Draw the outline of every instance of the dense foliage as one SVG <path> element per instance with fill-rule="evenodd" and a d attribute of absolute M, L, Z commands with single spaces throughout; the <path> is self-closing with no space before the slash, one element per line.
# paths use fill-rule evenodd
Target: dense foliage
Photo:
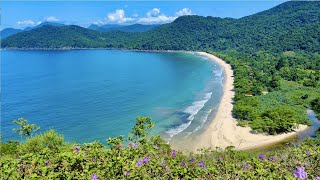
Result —
<path fill-rule="evenodd" d="M 273 134 L 290 131 L 300 124 L 311 124 L 306 115 L 306 108 L 311 107 L 319 116 L 320 82 L 320 1 L 289 1 L 266 11 L 238 19 L 194 16 L 182 16 L 171 23 L 158 26 L 149 31 L 141 33 L 133 33 L 116 31 L 112 32 L 100 32 L 83 28 L 78 26 L 44 26 L 30 31 L 19 33 L 4 39 L 1 45 L 6 48 L 117 48 L 148 50 L 200 50 L 215 54 L 231 64 L 235 74 L 235 85 L 236 94 L 234 99 L 235 105 L 233 110 L 234 116 L 238 118 L 240 125 L 250 125 L 255 131 Z"/>
<path fill-rule="evenodd" d="M 122 136 L 108 139 L 108 148 L 99 142 L 95 142 L 81 145 L 69 143 L 64 141 L 63 136 L 52 130 L 46 132 L 32 137 L 28 137 L 25 142 L 21 144 L 15 141 L 9 141 L 1 145 L 0 170 L 0 179 L 90 179 L 94 180 L 99 179 L 189 179 L 193 178 L 204 179 L 302 179 L 308 178 L 313 179 L 320 178 L 320 138 L 308 139 L 303 142 L 300 146 L 289 146 L 273 151 L 265 151 L 247 152 L 234 150 L 231 146 L 225 150 L 217 149 L 216 150 L 204 149 L 200 150 L 197 154 L 192 153 L 186 154 L 172 149 L 158 136 L 147 137 L 148 130 L 154 126 L 149 117 L 138 117 L 135 125 L 131 134 L 125 143 Z"/>
<path fill-rule="evenodd" d="M 265 50 L 275 52 L 294 51 L 299 50 L 311 52 L 319 52 L 320 24 L 319 25 L 320 7 L 320 2 L 316 1 L 303 2 L 291 1 L 282 4 L 267 11 L 238 19 L 194 16 L 185 16 L 177 18 L 174 22 L 162 25 L 144 33 L 125 33 L 113 32 L 99 33 L 77 26 L 68 26 L 57 28 L 47 26 L 28 32 L 23 32 L 7 38 L 2 43 L 2 47 L 15 48 L 63 48 L 67 47 L 80 48 L 86 47 L 91 48 L 101 47 L 102 48 L 117 48 L 159 50 L 202 50 L 208 48 L 216 51 L 219 50 L 234 49 L 240 52 L 248 52 L 253 53 L 261 50 Z"/>
<path fill-rule="evenodd" d="M 236 92 L 234 100 L 235 104 L 233 112 L 242 126 L 248 124 L 257 132 L 265 132 L 273 134 L 290 131 L 295 128 L 297 124 L 304 124 L 311 125 L 306 115 L 306 108 L 310 107 L 317 113 L 319 113 L 319 107 L 316 100 L 320 97 L 320 59 L 319 54 L 315 53 L 297 52 L 285 52 L 280 54 L 274 53 L 260 52 L 253 54 L 242 54 L 228 51 L 220 52 L 213 52 L 209 50 L 208 52 L 215 54 L 219 56 L 232 65 L 235 75 L 234 85 Z"/>
<path fill-rule="evenodd" d="M 116 25 L 108 24 L 106 25 L 99 26 L 97 25 L 91 25 L 87 28 L 89 29 L 98 31 L 103 32 L 117 31 L 126 32 L 145 32 L 150 30 L 159 25 L 147 25 L 141 24 L 123 25 Z"/>

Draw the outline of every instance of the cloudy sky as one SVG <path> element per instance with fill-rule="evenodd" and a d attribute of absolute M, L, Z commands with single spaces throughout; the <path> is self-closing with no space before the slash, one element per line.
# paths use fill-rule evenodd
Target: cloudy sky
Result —
<path fill-rule="evenodd" d="M 200 2 L 194 1 L 178 1 L 174 2 L 170 1 L 103 1 L 97 2 L 75 1 L 69 1 L 65 2 L 59 1 L 55 2 L 45 1 L 31 1 L 33 2 L 21 1 L 15 2 L 9 1 L 1 2 L 1 30 L 8 27 L 19 28 L 23 28 L 31 26 L 35 26 L 45 21 L 56 22 L 67 24 L 74 24 L 86 27 L 92 24 L 102 25 L 107 24 L 132 24 L 136 23 L 145 24 L 161 24 L 171 22 L 179 16 L 195 14 L 196 15 L 220 17 L 227 17 L 238 18 L 256 13 L 273 7 L 283 2 L 282 0 L 272 1 L 254 1 L 204 1 Z"/>

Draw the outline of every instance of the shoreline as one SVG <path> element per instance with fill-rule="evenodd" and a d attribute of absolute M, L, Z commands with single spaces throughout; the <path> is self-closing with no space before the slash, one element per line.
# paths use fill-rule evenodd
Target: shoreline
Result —
<path fill-rule="evenodd" d="M 120 50 L 136 52 L 187 52 L 185 53 L 191 52 L 205 57 L 219 64 L 223 68 L 224 74 L 224 92 L 214 117 L 208 122 L 208 126 L 202 128 L 201 132 L 193 137 L 188 137 L 182 141 L 170 143 L 172 147 L 183 151 L 185 150 L 195 152 L 201 148 L 213 148 L 217 147 L 221 148 L 225 148 L 229 146 L 233 146 L 239 150 L 250 150 L 268 146 L 273 144 L 277 144 L 289 139 L 296 137 L 301 132 L 309 128 L 305 125 L 299 125 L 298 128 L 291 132 L 277 135 L 253 134 L 250 127 L 243 127 L 237 126 L 237 120 L 232 116 L 233 102 L 232 98 L 233 98 L 235 94 L 233 84 L 234 79 L 233 75 L 233 71 L 230 64 L 227 63 L 223 60 L 209 53 L 197 51 L 175 50 L 145 50 L 129 49 L 107 48 L 35 48 L 3 48 L 0 50 L 42 50 L 46 51 L 73 50 Z"/>
<path fill-rule="evenodd" d="M 25 51 L 29 51 L 33 50 L 40 51 L 63 51 L 80 50 L 119 50 L 124 51 L 141 52 L 194 52 L 196 51 L 182 50 L 151 50 L 135 49 L 117 48 L 83 48 L 69 47 L 65 47 L 63 48 L 0 48 L 0 50 L 10 50 Z"/>
<path fill-rule="evenodd" d="M 279 143 L 289 138 L 292 138 L 298 135 L 299 132 L 306 130 L 309 127 L 305 125 L 299 125 L 297 129 L 292 132 L 276 135 L 255 134 L 251 133 L 251 127 L 243 127 L 237 126 L 237 120 L 232 116 L 233 102 L 233 98 L 235 94 L 233 84 L 234 79 L 233 75 L 233 71 L 230 64 L 228 64 L 221 59 L 211 54 L 204 52 L 195 52 L 198 54 L 208 58 L 214 61 L 220 65 L 224 70 L 225 79 L 224 84 L 224 93 L 222 97 L 218 108 L 216 114 L 206 129 L 200 134 L 191 141 L 195 142 L 193 147 L 187 147 L 186 149 L 194 152 L 200 148 L 213 148 L 217 147 L 221 148 L 225 148 L 229 146 L 233 146 L 239 150 L 247 150 L 254 149 L 266 146 L 273 144 Z"/>

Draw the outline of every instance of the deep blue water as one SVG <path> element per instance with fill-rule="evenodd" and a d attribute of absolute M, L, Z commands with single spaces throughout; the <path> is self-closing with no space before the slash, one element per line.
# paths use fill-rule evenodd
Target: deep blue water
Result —
<path fill-rule="evenodd" d="M 57 51 L 25 51 L 1 50 L 1 131 L 3 140 L 18 139 L 18 135 L 11 130 L 15 127 L 11 121 L 20 117 L 28 119 L 30 123 L 35 123 L 41 127 L 41 132 L 52 128 L 63 134 L 68 141 L 75 141 L 81 143 L 96 140 L 103 142 L 110 136 L 127 135 L 134 123 L 136 115 L 150 116 L 156 125 L 152 133 L 161 135 L 167 139 L 177 135 L 188 135 L 200 129 L 209 117 L 213 115 L 222 95 L 223 85 L 223 74 L 221 68 L 213 62 L 203 57 L 190 53 L 164 53 L 136 52 L 112 50 L 79 50 Z"/>

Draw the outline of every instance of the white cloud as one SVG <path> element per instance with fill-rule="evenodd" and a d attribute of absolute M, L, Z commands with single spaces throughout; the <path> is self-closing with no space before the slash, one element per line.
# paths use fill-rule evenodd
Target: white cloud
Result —
<path fill-rule="evenodd" d="M 156 17 L 143 17 L 138 19 L 137 22 L 139 23 L 146 24 L 165 23 L 169 22 L 174 21 L 177 17 L 162 15 L 160 15 Z"/>
<path fill-rule="evenodd" d="M 156 8 L 153 8 L 152 10 L 147 13 L 147 17 L 157 17 L 160 13 L 160 9 Z"/>
<path fill-rule="evenodd" d="M 117 10 L 113 13 L 108 14 L 107 17 L 107 22 L 114 23 L 124 23 L 132 21 L 134 21 L 134 18 L 126 17 L 125 16 L 125 11 L 123 9 L 119 9 Z"/>
<path fill-rule="evenodd" d="M 56 22 L 60 20 L 58 19 L 57 18 L 53 16 L 51 16 L 44 18 L 45 21 L 52 22 Z"/>
<path fill-rule="evenodd" d="M 138 19 L 137 21 L 138 23 L 147 24 L 153 24 L 168 23 L 173 21 L 180 16 L 187 15 L 191 15 L 192 13 L 190 9 L 186 8 L 184 8 L 175 13 L 175 16 L 167 16 L 163 14 L 160 15 L 160 9 L 156 8 L 153 9 L 147 13 L 147 17 L 143 17 Z"/>
<path fill-rule="evenodd" d="M 35 22 L 31 20 L 25 20 L 23 21 L 19 21 L 15 23 L 19 26 L 30 26 L 35 25 Z"/>
<path fill-rule="evenodd" d="M 106 24 L 106 22 L 99 20 L 94 22 L 91 24 L 97 25 L 101 25 Z"/>
<path fill-rule="evenodd" d="M 187 8 L 184 8 L 182 9 L 175 14 L 178 16 L 191 15 L 192 15 L 192 14 L 191 10 Z"/>
<path fill-rule="evenodd" d="M 123 9 L 118 9 L 114 12 L 113 13 L 109 13 L 105 19 L 103 20 L 98 20 L 92 23 L 93 24 L 97 25 L 112 24 L 119 24 L 132 23 L 151 24 L 155 24 L 168 23 L 173 21 L 180 16 L 188 15 L 192 15 L 192 13 L 190 9 L 186 8 L 181 9 L 172 16 L 168 16 L 162 13 L 161 12 L 159 8 L 153 8 L 153 9 L 147 12 L 145 16 L 146 17 L 139 17 L 139 15 L 138 14 L 134 14 L 130 17 L 126 17 L 125 12 Z"/>

